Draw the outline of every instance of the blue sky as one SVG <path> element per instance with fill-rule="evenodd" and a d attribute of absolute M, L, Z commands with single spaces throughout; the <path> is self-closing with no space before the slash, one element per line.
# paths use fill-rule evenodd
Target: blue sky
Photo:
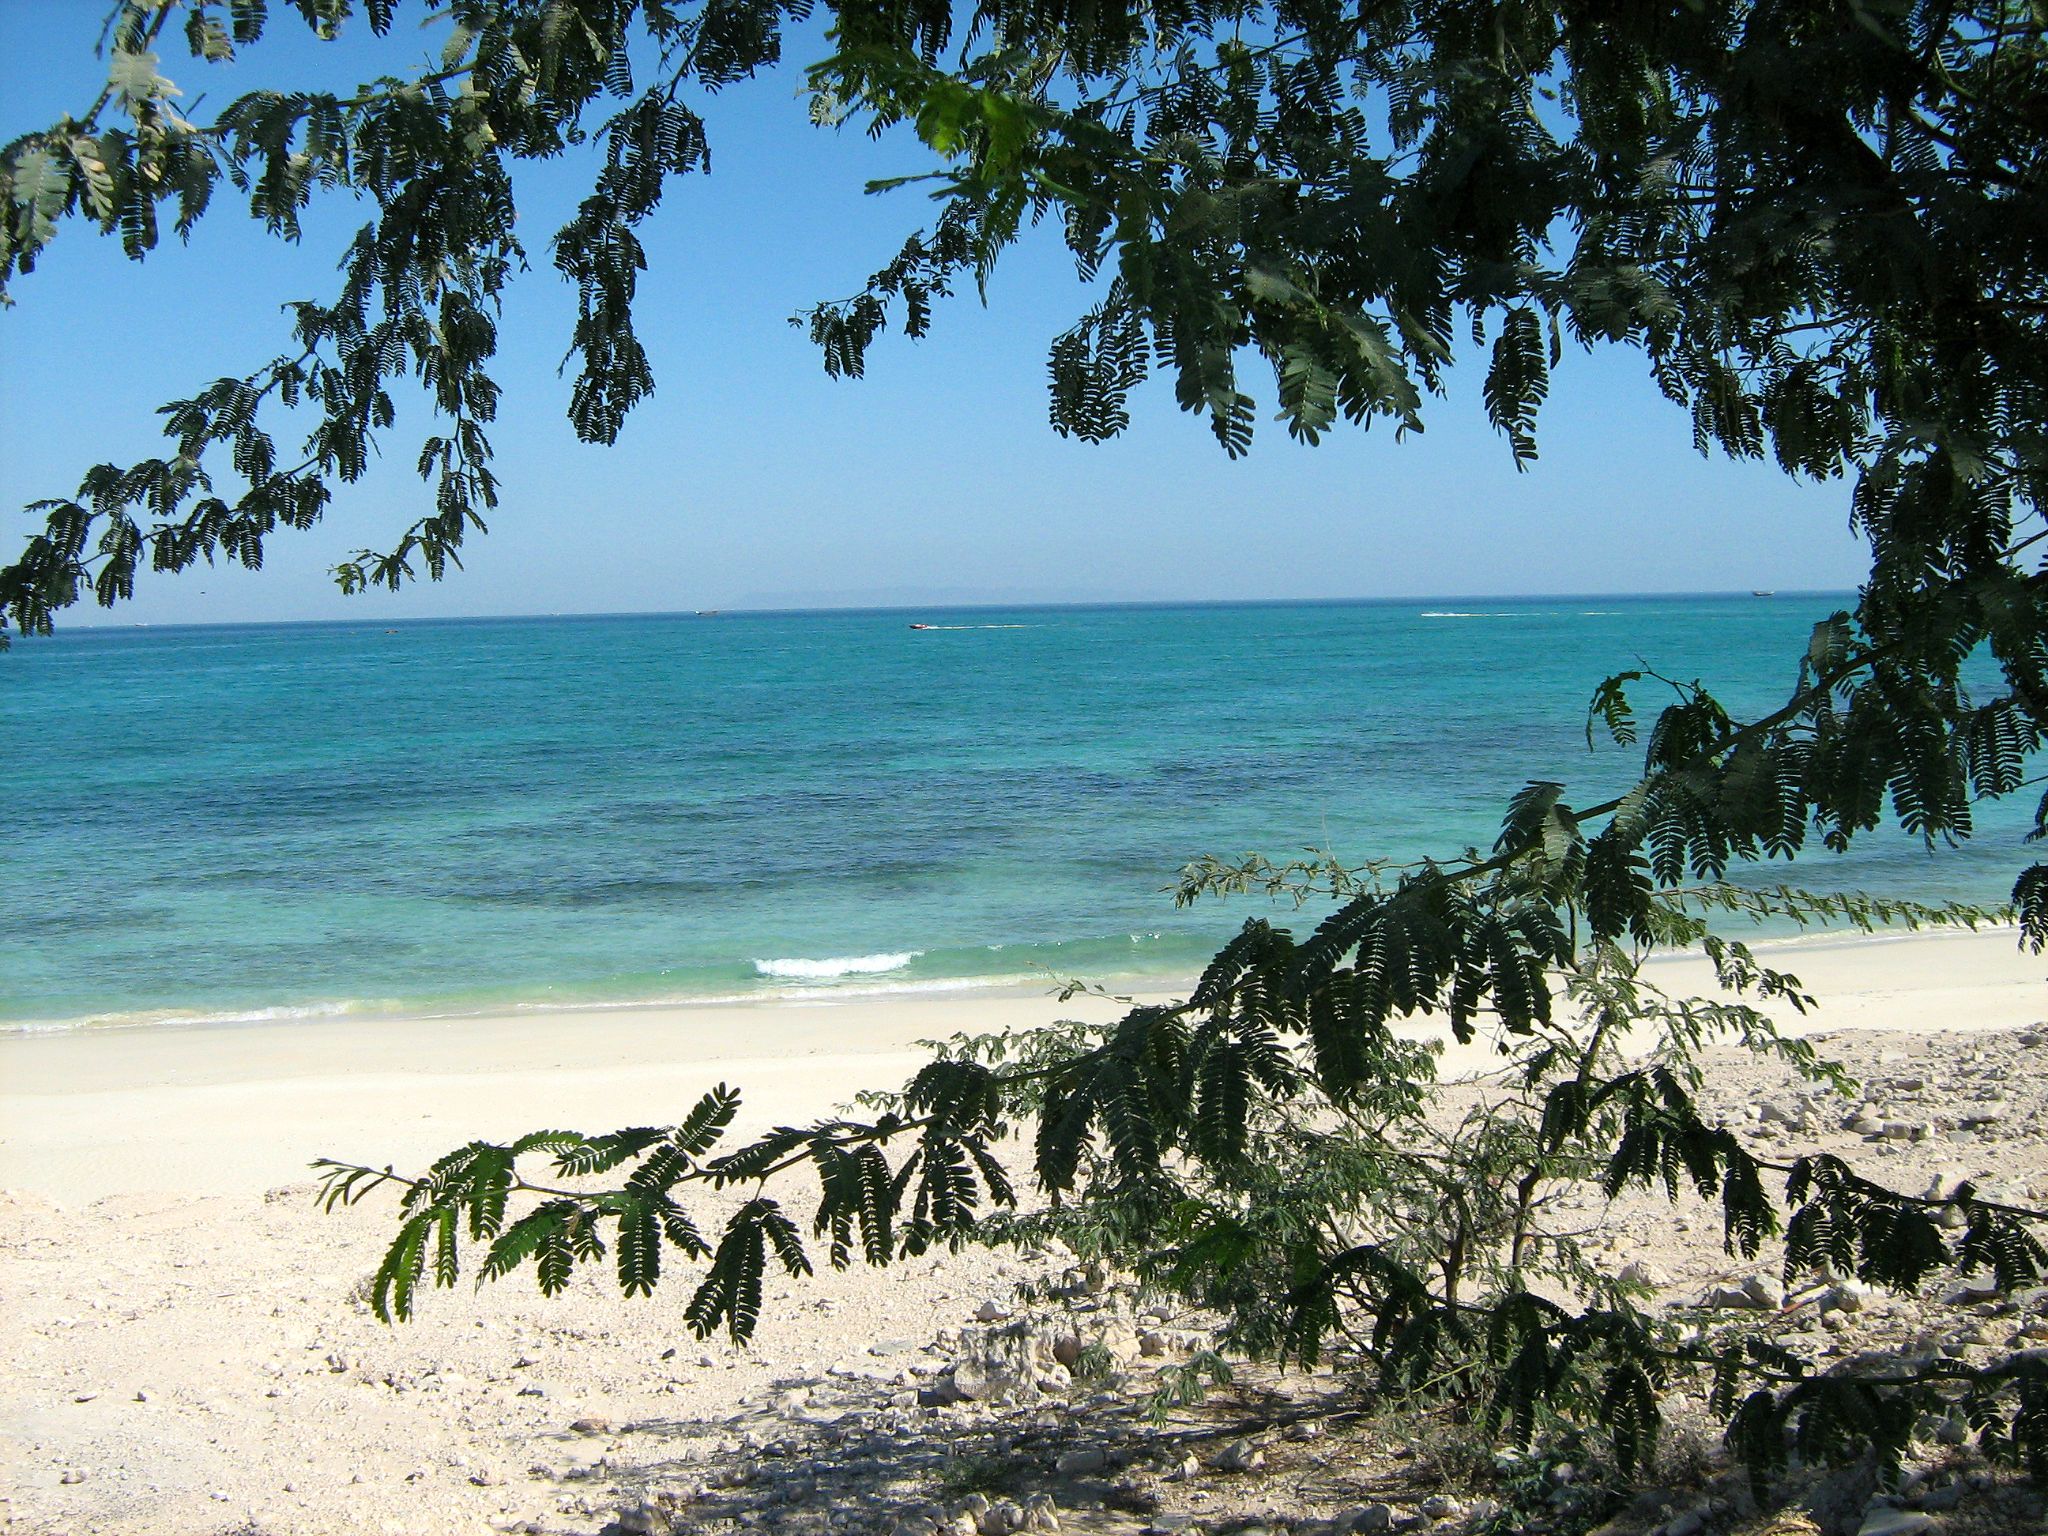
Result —
<path fill-rule="evenodd" d="M 498 372 L 507 389 L 495 437 L 505 494 L 488 537 L 465 548 L 466 571 L 400 593 L 341 598 L 326 572 L 346 552 L 388 542 L 421 510 L 424 491 L 409 469 L 427 413 L 403 417 L 378 471 L 341 495 L 318 531 L 276 536 L 260 574 L 224 566 L 141 580 L 132 605 L 74 611 L 68 622 L 189 622 L 939 602 L 1274 598 L 1850 587 L 1867 562 L 1847 523 L 1847 486 L 1794 484 L 1770 466 L 1698 457 L 1685 415 L 1660 399 L 1633 353 L 1568 353 L 1543 416 L 1541 463 L 1520 475 L 1485 420 L 1474 366 L 1428 409 L 1424 437 L 1346 431 L 1306 449 L 1266 419 L 1250 457 L 1233 464 L 1159 382 L 1138 397 L 1127 437 L 1102 447 L 1061 440 L 1046 424 L 1044 346 L 1083 306 L 1056 233 L 1046 229 L 999 268 L 986 309 L 970 295 L 942 309 L 932 338 L 878 344 L 864 382 L 831 381 L 789 315 L 819 299 L 851 293 L 928 211 L 918 191 L 864 196 L 865 180 L 924 168 L 915 144 L 810 128 L 794 70 L 699 103 L 711 126 L 713 174 L 675 182 L 652 228 L 639 315 L 659 384 L 612 450 L 578 444 L 563 415 L 569 384 L 556 373 L 572 319 L 571 296 L 547 264 L 546 236 L 574 205 L 580 163 L 547 166 L 521 183 L 533 270 L 511 290 Z M 158 452 L 154 407 L 281 349 L 285 300 L 328 292 L 334 256 L 363 213 L 345 201 L 320 207 L 298 248 L 265 237 L 224 187 L 198 238 L 134 264 L 85 226 L 69 227 L 0 318 L 0 516 L 10 549 L 32 525 L 21 504 L 71 491 L 86 465 Z M 0 142 L 89 104 L 99 87 L 101 0 L 0 0 Z M 256 84 L 404 73 L 428 53 L 417 31 L 319 48 L 286 13 L 268 41 L 227 72 L 167 51 L 164 73 L 217 103 Z"/>

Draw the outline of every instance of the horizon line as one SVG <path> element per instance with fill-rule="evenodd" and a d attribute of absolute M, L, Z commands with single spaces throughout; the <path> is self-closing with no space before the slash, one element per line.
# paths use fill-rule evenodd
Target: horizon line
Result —
<path fill-rule="evenodd" d="M 593 621 L 631 619 L 886 614 L 911 612 L 1048 611 L 1203 608 L 1398 606 L 1432 603 L 1526 603 L 1599 600 L 1637 602 L 1674 599 L 1853 596 L 1857 588 L 1815 588 L 1549 592 L 1545 593 L 1439 593 L 1411 596 L 1282 597 L 1019 600 L 976 599 L 926 602 L 838 603 L 696 608 L 517 612 L 423 616 L 344 618 L 260 618 L 150 621 L 95 618 L 59 625 L 52 636 L 9 630 L 8 641 L 47 641 L 68 632 L 302 627 L 405 626 L 496 623 L 531 620 Z"/>

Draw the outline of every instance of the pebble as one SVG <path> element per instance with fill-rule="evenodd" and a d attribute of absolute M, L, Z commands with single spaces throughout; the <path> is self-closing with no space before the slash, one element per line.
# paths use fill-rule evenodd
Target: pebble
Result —
<path fill-rule="evenodd" d="M 1868 1512 L 1855 1536 L 1915 1536 L 1934 1530 L 1938 1523 L 1932 1515 L 1923 1512 L 1890 1508 L 1879 1508 Z"/>
<path fill-rule="evenodd" d="M 1711 1310 L 1775 1310 L 1779 1301 L 1764 1299 L 1775 1293 L 1767 1284 L 1752 1290 L 1752 1281 L 1746 1281 L 1740 1286 L 1716 1286 L 1708 1289 L 1698 1305 Z"/>
<path fill-rule="evenodd" d="M 1265 1460 L 1264 1453 L 1250 1440 L 1241 1438 L 1228 1444 L 1212 1458 L 1210 1464 L 1216 1471 L 1228 1473 L 1242 1473 L 1256 1470 L 1264 1465 Z"/>
<path fill-rule="evenodd" d="M 1743 1281 L 1741 1287 L 1742 1292 L 1757 1309 L 1774 1311 L 1782 1307 L 1784 1300 L 1783 1288 L 1771 1277 L 1759 1274 L 1750 1276 Z"/>
<path fill-rule="evenodd" d="M 1953 1287 L 1946 1293 L 1943 1299 L 1946 1304 L 1953 1306 L 1963 1306 L 1997 1299 L 2002 1294 L 1997 1285 L 1988 1279 L 1968 1279 Z"/>
<path fill-rule="evenodd" d="M 1865 1308 L 1870 1293 L 1868 1287 L 1856 1280 L 1844 1280 L 1832 1287 L 1822 1299 L 1821 1308 L 1823 1312 L 1860 1312 Z"/>

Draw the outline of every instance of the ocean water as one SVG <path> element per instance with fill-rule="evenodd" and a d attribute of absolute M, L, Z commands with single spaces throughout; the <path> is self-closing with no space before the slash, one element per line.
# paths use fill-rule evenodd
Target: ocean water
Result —
<path fill-rule="evenodd" d="M 1529 777 L 1563 778 L 1583 804 L 1628 781 L 1634 753 L 1586 746 L 1583 707 L 1600 677 L 1637 664 L 1712 683 L 1738 710 L 1782 699 L 1811 625 L 1842 596 L 1689 598 L 801 613 L 63 631 L 0 654 L 0 720 L 10 751 L 0 782 L 0 1021 L 8 1025 L 301 1016 L 363 1010 L 450 1011 L 961 986 L 1065 975 L 1121 983 L 1187 976 L 1263 899 L 1172 908 L 1175 871 L 1195 856 L 1326 848 L 1347 861 L 1490 845 L 1505 798 Z M 1989 811 L 1971 845 L 1933 853 L 1893 831 L 1840 860 L 1801 860 L 1802 881 L 1920 897 L 2002 901 L 2026 859 L 2018 804 Z"/>

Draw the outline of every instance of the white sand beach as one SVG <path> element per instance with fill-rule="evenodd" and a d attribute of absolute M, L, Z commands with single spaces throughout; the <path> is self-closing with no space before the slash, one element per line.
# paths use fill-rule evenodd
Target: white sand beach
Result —
<path fill-rule="evenodd" d="M 803 1004 L 720 1005 L 452 1019 L 342 1018 L 318 1022 L 62 1031 L 0 1038 L 0 1285 L 10 1357 L 0 1372 L 1 1527 L 18 1532 L 307 1532 L 602 1528 L 607 1516 L 563 1493 L 567 1468 L 603 1449 L 565 1426 L 587 1416 L 619 1423 L 719 1418 L 787 1373 L 824 1370 L 885 1340 L 926 1338 L 1023 1273 L 1014 1256 L 977 1253 L 778 1287 L 757 1347 L 745 1352 L 695 1341 L 680 1326 L 684 1284 L 627 1304 L 598 1273 L 549 1302 L 523 1281 L 430 1294 L 413 1324 L 387 1329 L 370 1318 L 359 1288 L 378 1260 L 387 1204 L 324 1216 L 312 1209 L 309 1160 L 325 1154 L 408 1168 L 471 1137 L 504 1137 L 546 1124 L 593 1131 L 672 1120 L 714 1081 L 745 1091 L 740 1130 L 819 1115 L 863 1088 L 897 1085 L 923 1057 L 918 1039 L 1116 1013 L 1109 1001 L 966 991 Z M 1824 1005 L 1793 1028 L 1922 1033 L 2013 1029 L 2048 1018 L 2048 959 L 2021 954 L 2010 931 L 1768 945 L 1759 952 L 1799 976 Z M 1701 960 L 1660 962 L 1666 985 L 1699 989 L 1710 979 Z M 1484 1043 L 1458 1054 L 1449 1069 L 1485 1065 Z"/>

